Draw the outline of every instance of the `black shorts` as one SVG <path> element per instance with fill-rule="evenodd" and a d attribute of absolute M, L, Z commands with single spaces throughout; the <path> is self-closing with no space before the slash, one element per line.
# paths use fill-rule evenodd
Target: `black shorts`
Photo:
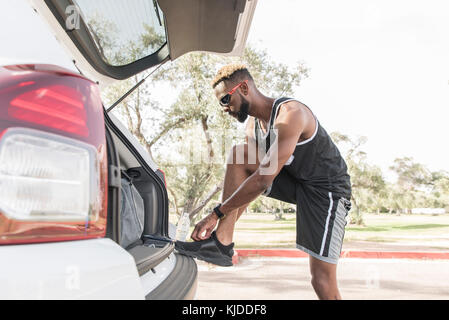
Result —
<path fill-rule="evenodd" d="M 298 181 L 283 168 L 273 181 L 271 187 L 263 194 L 269 197 L 289 203 L 296 204 L 297 208 L 296 228 L 297 232 L 296 240 L 297 248 L 302 250 L 312 256 L 326 262 L 336 264 L 340 256 L 345 230 L 346 223 L 346 218 L 351 205 L 350 200 L 318 187 L 305 184 Z"/>

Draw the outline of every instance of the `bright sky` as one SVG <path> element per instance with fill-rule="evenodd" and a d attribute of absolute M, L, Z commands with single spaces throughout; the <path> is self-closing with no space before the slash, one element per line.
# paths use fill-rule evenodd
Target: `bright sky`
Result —
<path fill-rule="evenodd" d="M 346 134 L 367 136 L 368 140 L 365 149 L 371 162 L 387 168 L 396 157 L 410 156 L 434 170 L 441 169 L 449 170 L 449 154 L 447 142 L 449 135 L 449 1 L 378 0 L 374 1 L 342 0 L 338 1 L 327 0 L 311 1 L 285 0 L 267 1 L 261 0 L 258 4 L 249 37 L 252 42 L 259 41 L 271 55 L 280 61 L 291 64 L 298 60 L 302 61 L 311 69 L 310 76 L 298 90 L 296 97 L 312 109 L 328 132 L 336 130 Z"/>
<path fill-rule="evenodd" d="M 449 2 L 442 0 L 417 1 L 413 0 L 378 1 L 336 0 L 299 1 L 295 0 L 259 0 L 248 41 L 267 49 L 274 59 L 292 65 L 299 59 L 311 69 L 309 78 L 303 82 L 295 97 L 311 108 L 328 132 L 337 131 L 354 136 L 361 135 L 369 137 L 365 149 L 371 162 L 387 169 L 396 157 L 409 156 L 433 170 L 449 170 L 449 153 L 446 141 L 449 135 Z M 0 38 L 2 45 L 0 56 L 0 65 L 21 62 L 45 62 L 73 68 L 69 58 L 57 43 L 47 27 L 31 9 L 25 0 L 0 0 Z"/>

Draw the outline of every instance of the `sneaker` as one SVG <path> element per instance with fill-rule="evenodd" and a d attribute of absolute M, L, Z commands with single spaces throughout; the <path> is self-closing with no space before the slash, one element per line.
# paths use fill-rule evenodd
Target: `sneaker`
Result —
<path fill-rule="evenodd" d="M 222 245 L 217 238 L 215 230 L 208 239 L 199 241 L 191 242 L 175 241 L 175 249 L 181 254 L 221 266 L 233 266 L 232 259 L 234 252 L 233 250 L 234 242 L 227 246 Z"/>

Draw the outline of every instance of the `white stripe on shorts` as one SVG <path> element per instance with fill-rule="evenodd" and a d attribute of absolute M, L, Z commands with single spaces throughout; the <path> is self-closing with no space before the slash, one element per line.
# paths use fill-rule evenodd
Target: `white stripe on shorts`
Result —
<path fill-rule="evenodd" d="M 323 237 L 322 242 L 320 253 L 320 256 L 323 255 L 326 239 L 328 231 L 329 222 L 331 214 L 333 204 L 332 193 L 333 192 L 329 192 L 330 206 L 329 204 L 328 215 L 326 221 L 325 229 Z"/>

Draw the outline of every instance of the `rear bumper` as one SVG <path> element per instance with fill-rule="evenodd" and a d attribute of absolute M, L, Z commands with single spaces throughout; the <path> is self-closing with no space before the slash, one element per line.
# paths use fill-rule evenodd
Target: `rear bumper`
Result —
<path fill-rule="evenodd" d="M 88 240 L 71 241 L 52 243 L 13 245 L 0 246 L 0 299 L 107 299 L 143 299 L 144 294 L 133 257 L 121 247 L 109 239 L 94 239 Z"/>
<path fill-rule="evenodd" d="M 146 300 L 189 300 L 194 299 L 196 293 L 198 272 L 196 263 L 192 258 L 179 254 L 175 254 L 176 258 L 176 263 L 171 273 L 159 286 L 146 296 Z"/>

